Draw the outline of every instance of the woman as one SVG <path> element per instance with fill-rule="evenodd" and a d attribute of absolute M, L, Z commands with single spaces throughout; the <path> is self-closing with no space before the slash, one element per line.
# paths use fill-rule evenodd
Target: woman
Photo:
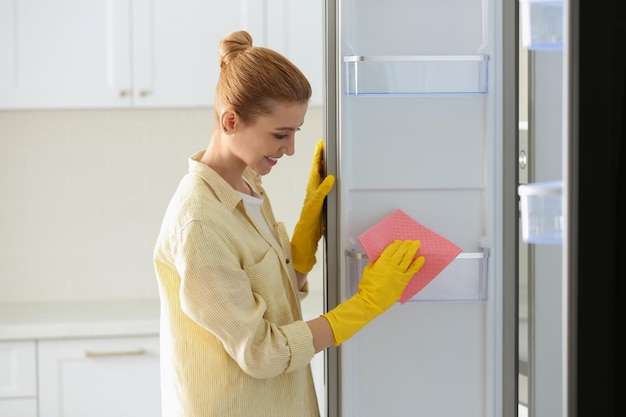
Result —
<path fill-rule="evenodd" d="M 220 43 L 221 72 L 216 91 L 215 108 L 215 129 L 207 148 L 190 157 L 188 174 L 183 178 L 168 207 L 154 252 L 161 302 L 161 367 L 163 416 L 318 416 L 318 407 L 309 363 L 315 353 L 342 342 L 397 301 L 408 281 L 423 264 L 423 257 L 413 259 L 420 245 L 418 241 L 393 242 L 364 273 L 359 293 L 330 312 L 306 323 L 301 320 L 300 299 L 307 291 L 306 276 L 316 262 L 315 253 L 322 234 L 322 205 L 334 182 L 332 175 L 322 179 L 322 142 L 318 143 L 301 216 L 290 241 L 282 223 L 276 221 L 260 178 L 269 173 L 283 155 L 294 155 L 295 134 L 303 123 L 312 89 L 302 73 L 284 57 L 268 48 L 253 47 L 250 35 L 242 31 L 231 34 Z"/>

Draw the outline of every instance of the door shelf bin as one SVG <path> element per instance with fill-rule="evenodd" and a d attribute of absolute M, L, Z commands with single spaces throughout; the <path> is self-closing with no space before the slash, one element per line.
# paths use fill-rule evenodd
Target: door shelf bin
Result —
<path fill-rule="evenodd" d="M 563 46 L 563 23 L 564 17 L 563 12 L 564 0 L 520 0 L 520 7 L 522 31 L 522 43 L 525 48 L 531 50 L 562 50 Z"/>
<path fill-rule="evenodd" d="M 562 182 L 556 181 L 554 182 L 544 182 L 525 184 L 518 186 L 518 192 L 520 199 L 520 212 L 521 218 L 522 238 L 525 243 L 546 244 L 562 244 L 564 218 L 563 220 Z"/>
<path fill-rule="evenodd" d="M 487 74 L 489 56 L 485 55 L 455 55 L 425 56 L 418 55 L 414 56 L 344 56 L 345 82 L 345 95 L 386 95 L 443 94 L 487 94 Z"/>
<path fill-rule="evenodd" d="M 464 252 L 460 254 L 436 277 L 425 287 L 409 301 L 413 302 L 444 301 L 486 301 L 487 293 L 489 248 L 480 248 L 478 252 Z M 346 282 L 347 299 L 356 293 L 364 267 L 370 263 L 366 254 L 352 250 L 345 250 Z"/>

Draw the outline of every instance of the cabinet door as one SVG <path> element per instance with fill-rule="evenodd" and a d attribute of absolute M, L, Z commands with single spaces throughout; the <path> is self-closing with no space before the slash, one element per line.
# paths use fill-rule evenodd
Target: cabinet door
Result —
<path fill-rule="evenodd" d="M 36 372 L 35 341 L 26 341 L 24 342 L 4 342 L 0 343 L 0 398 L 8 398 L 31 397 L 36 396 Z"/>
<path fill-rule="evenodd" d="M 0 342 L 0 417 L 36 417 L 37 413 L 36 366 L 35 341 L 22 341 L 18 342 Z"/>
<path fill-rule="evenodd" d="M 159 344 L 157 336 L 151 337 L 41 341 L 39 345 L 39 399 L 40 417 L 125 417 L 160 416 Z"/>
<path fill-rule="evenodd" d="M 218 49 L 220 40 L 234 30 L 248 30 L 258 45 L 264 45 L 264 15 L 263 2 L 256 0 L 241 0 L 234 2 L 207 0 L 133 0 L 133 61 L 134 73 L 133 106 L 138 107 L 147 107 L 214 106 L 214 92 L 219 72 Z"/>
<path fill-rule="evenodd" d="M 307 77 L 313 88 L 313 94 L 310 105 L 322 106 L 325 86 L 323 73 L 324 65 L 324 0 L 309 0 L 296 2 L 288 0 L 266 0 L 267 6 L 267 21 L 268 47 L 276 50 L 291 60 Z"/>
<path fill-rule="evenodd" d="M 23 399 L 0 399 L 0 416 L 5 417 L 37 417 L 37 403 L 35 398 L 29 398 Z"/>
<path fill-rule="evenodd" d="M 130 103 L 130 45 L 129 0 L 57 0 L 53 1 L 37 0 L 0 0 L 0 92 L 0 108 L 54 108 L 127 107 Z"/>

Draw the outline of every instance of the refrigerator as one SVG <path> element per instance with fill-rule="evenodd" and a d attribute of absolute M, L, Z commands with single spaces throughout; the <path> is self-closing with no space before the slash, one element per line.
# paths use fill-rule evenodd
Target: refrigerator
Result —
<path fill-rule="evenodd" d="M 518 109 L 517 84 L 517 2 L 501 0 L 327 0 L 326 5 L 326 171 L 337 179 L 334 191 L 327 197 L 325 308 L 329 310 L 355 293 L 364 266 L 369 262 L 358 237 L 397 209 L 459 246 L 463 251 L 421 292 L 404 304 L 398 303 L 340 346 L 326 351 L 326 414 L 330 417 L 430 416 L 481 417 L 511 415 L 503 410 L 517 410 L 517 253 L 518 249 L 517 156 Z"/>

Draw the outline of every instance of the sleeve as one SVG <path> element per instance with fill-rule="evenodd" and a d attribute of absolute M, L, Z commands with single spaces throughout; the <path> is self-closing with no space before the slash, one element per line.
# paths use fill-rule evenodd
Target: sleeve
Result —
<path fill-rule="evenodd" d="M 217 337 L 228 353 L 246 373 L 255 378 L 268 378 L 306 366 L 314 356 L 313 339 L 308 325 L 300 320 L 278 325 L 265 318 L 268 307 L 264 298 L 253 292 L 247 270 L 242 264 L 240 240 L 228 233 L 225 228 L 199 221 L 195 221 L 188 224 L 181 232 L 174 252 L 176 267 L 181 278 L 180 300 L 183 311 L 194 321 Z M 258 264 L 252 266 L 256 273 L 282 275 L 279 263 L 272 260 L 276 255 L 268 252 Z"/>
<path fill-rule="evenodd" d="M 309 285 L 308 280 L 307 280 L 304 285 L 303 288 L 300 289 L 299 294 L 300 300 L 302 300 L 306 298 L 309 294 Z"/>

